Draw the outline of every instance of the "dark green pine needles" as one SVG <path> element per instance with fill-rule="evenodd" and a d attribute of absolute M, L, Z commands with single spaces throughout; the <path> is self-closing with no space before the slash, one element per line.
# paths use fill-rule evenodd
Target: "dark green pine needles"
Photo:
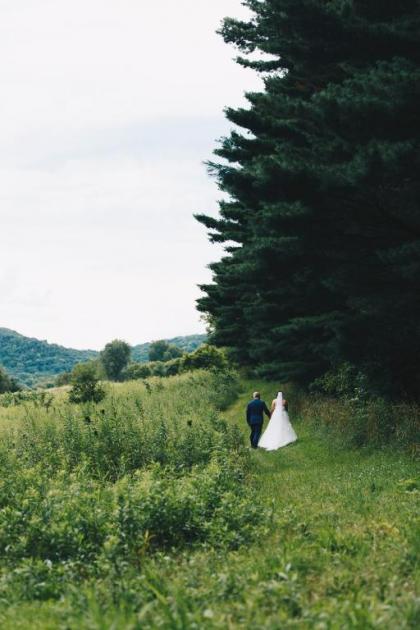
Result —
<path fill-rule="evenodd" d="M 419 1 L 273 0 L 247 0 L 253 16 L 248 23 L 226 18 L 221 32 L 226 42 L 233 43 L 241 52 L 238 62 L 263 74 L 264 91 L 247 94 L 249 108 L 227 109 L 226 116 L 236 127 L 214 152 L 219 159 L 209 165 L 225 195 L 217 220 L 201 214 L 196 218 L 209 229 L 211 241 L 226 243 L 226 256 L 212 265 L 213 283 L 202 287 L 205 293 L 197 304 L 211 322 L 213 343 L 230 347 L 238 362 L 256 367 L 265 375 L 307 383 L 332 367 L 349 360 L 383 388 L 412 395 L 420 390 L 420 9 Z"/>

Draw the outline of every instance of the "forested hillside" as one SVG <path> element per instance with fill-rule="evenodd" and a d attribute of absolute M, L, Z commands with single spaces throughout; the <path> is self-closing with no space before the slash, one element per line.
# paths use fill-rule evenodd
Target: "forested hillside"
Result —
<path fill-rule="evenodd" d="M 97 352 L 89 350 L 83 351 L 67 348 L 38 339 L 26 337 L 14 331 L 4 328 L 0 328 L 0 365 L 4 366 L 8 373 L 25 385 L 31 386 L 41 379 L 71 370 L 75 364 L 97 357 Z"/>
<path fill-rule="evenodd" d="M 221 32 L 226 42 L 235 45 L 240 52 L 239 63 L 260 73 L 265 79 L 264 92 L 247 94 L 249 108 L 227 109 L 227 118 L 238 127 L 216 149 L 216 162 L 209 164 L 226 196 L 220 205 L 220 218 L 202 215 L 196 217 L 209 229 L 211 241 L 228 244 L 224 259 L 212 265 L 214 283 L 204 286 L 205 296 L 199 300 L 199 309 L 206 313 L 213 327 L 212 340 L 218 345 L 230 347 L 238 362 L 258 369 L 261 374 L 305 384 L 345 364 L 353 365 L 372 392 L 418 398 L 420 389 L 420 120 L 418 109 L 420 98 L 420 15 L 418 1 L 406 0 L 396 3 L 373 0 L 342 2 L 280 0 L 246 1 L 253 17 L 247 22 L 226 18 Z"/>
<path fill-rule="evenodd" d="M 32 386 L 51 378 L 58 374 L 71 371 L 76 364 L 97 358 L 99 353 L 93 350 L 77 350 L 50 343 L 33 338 L 26 337 L 14 331 L 4 328 L 0 328 L 0 364 L 5 368 L 7 372 L 21 383 L 28 386 Z M 168 342 L 187 352 L 191 352 L 203 344 L 206 339 L 206 335 L 193 335 L 173 338 Z M 138 344 L 132 348 L 132 360 L 139 362 L 145 362 L 149 360 L 148 354 L 151 343 Z"/>

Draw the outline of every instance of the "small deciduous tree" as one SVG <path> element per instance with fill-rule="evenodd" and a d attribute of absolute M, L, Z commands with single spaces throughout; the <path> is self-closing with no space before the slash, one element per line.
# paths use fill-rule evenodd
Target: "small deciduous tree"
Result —
<path fill-rule="evenodd" d="M 105 396 L 105 390 L 101 385 L 97 373 L 97 366 L 93 363 L 77 364 L 72 373 L 71 379 L 72 387 L 69 393 L 69 400 L 74 403 L 100 402 Z"/>
<path fill-rule="evenodd" d="M 127 367 L 131 353 L 131 347 L 124 341 L 116 339 L 106 345 L 100 356 L 100 359 L 106 375 L 110 380 L 117 381 L 121 380 L 123 370 Z"/>

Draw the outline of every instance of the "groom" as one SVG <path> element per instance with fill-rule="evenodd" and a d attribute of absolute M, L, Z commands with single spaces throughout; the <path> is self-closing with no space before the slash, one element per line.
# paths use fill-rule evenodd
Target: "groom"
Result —
<path fill-rule="evenodd" d="M 252 448 L 257 448 L 262 430 L 264 418 L 264 412 L 270 419 L 271 415 L 264 401 L 261 401 L 261 397 L 259 392 L 254 392 L 252 401 L 248 405 L 246 415 L 247 422 L 251 429 L 250 439 Z"/>

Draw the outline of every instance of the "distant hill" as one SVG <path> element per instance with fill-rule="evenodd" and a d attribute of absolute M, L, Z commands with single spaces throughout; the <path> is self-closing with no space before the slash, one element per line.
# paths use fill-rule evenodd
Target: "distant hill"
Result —
<path fill-rule="evenodd" d="M 7 372 L 21 383 L 30 387 L 53 380 L 57 374 L 71 370 L 75 364 L 96 358 L 100 354 L 93 350 L 76 350 L 33 338 L 29 338 L 7 328 L 0 328 L 0 365 L 3 365 Z M 170 343 L 176 345 L 186 352 L 191 352 L 206 342 L 206 335 L 192 335 L 166 340 Z M 146 362 L 148 358 L 148 352 L 151 342 L 134 346 L 132 350 L 132 360 L 138 362 Z"/>
<path fill-rule="evenodd" d="M 25 385 L 32 386 L 41 381 L 53 377 L 62 372 L 71 370 L 76 363 L 87 361 L 96 357 L 98 353 L 92 350 L 81 351 L 67 348 L 38 339 L 26 337 L 14 331 L 4 328 L 0 328 L 0 362 L 9 374 Z"/>

